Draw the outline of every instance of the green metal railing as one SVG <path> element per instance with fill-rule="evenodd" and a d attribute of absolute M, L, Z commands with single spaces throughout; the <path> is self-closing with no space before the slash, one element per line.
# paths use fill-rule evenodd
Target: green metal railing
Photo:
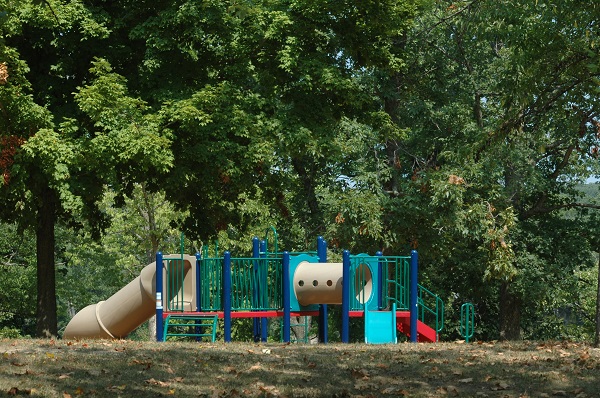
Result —
<path fill-rule="evenodd" d="M 396 303 L 397 310 L 402 311 L 409 310 L 409 284 L 410 256 L 387 256 L 379 258 L 382 263 L 382 280 L 384 281 L 382 289 L 383 303 L 386 307 L 389 303 Z"/>
<path fill-rule="evenodd" d="M 282 308 L 282 279 L 281 258 L 231 258 L 231 297 L 232 311 L 245 311 L 276 310 Z M 224 258 L 204 258 L 200 259 L 201 285 L 201 308 L 205 311 L 222 311 L 222 270 Z"/>
<path fill-rule="evenodd" d="M 430 326 L 435 325 L 434 329 L 439 333 L 444 328 L 444 304 L 441 298 L 419 284 L 418 287 L 418 301 L 419 319 Z"/>
<path fill-rule="evenodd" d="M 203 256 L 200 261 L 200 286 L 201 304 L 200 306 L 203 311 L 222 311 L 222 291 L 223 287 L 222 278 L 222 268 L 223 258 L 208 258 Z M 204 251 L 206 254 L 207 250 Z"/>
<path fill-rule="evenodd" d="M 384 306 L 391 302 L 396 303 L 397 309 L 407 311 L 410 309 L 409 300 L 409 280 L 410 260 L 410 256 L 395 256 L 380 257 L 383 264 L 382 268 L 385 291 L 381 293 L 384 295 Z M 441 298 L 419 284 L 417 294 L 418 298 L 417 307 L 418 305 L 419 320 L 433 327 L 438 333 L 444 328 L 444 304 Z"/>

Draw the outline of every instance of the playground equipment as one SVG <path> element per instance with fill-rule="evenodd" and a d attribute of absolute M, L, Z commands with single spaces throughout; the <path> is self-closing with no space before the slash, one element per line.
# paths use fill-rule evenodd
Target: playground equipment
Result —
<path fill-rule="evenodd" d="M 223 319 L 223 337 L 226 342 L 231 341 L 232 320 L 240 318 L 252 318 L 255 340 L 267 341 L 267 319 L 277 317 L 282 318 L 282 341 L 290 342 L 291 316 L 319 316 L 319 341 L 327 342 L 328 305 L 342 305 L 342 342 L 349 342 L 349 317 L 365 317 L 365 342 L 370 343 L 393 343 L 397 341 L 396 331 L 406 334 L 413 341 L 437 341 L 439 332 L 443 326 L 443 301 L 417 283 L 418 257 L 416 250 L 410 256 L 352 255 L 345 250 L 342 263 L 327 263 L 327 243 L 320 236 L 317 240 L 317 251 L 301 253 L 278 252 L 277 235 L 273 227 L 273 251 L 268 251 L 268 236 L 262 241 L 254 237 L 252 257 L 235 258 L 228 252 L 210 257 L 207 248 L 195 256 L 157 254 L 156 261 L 143 269 L 139 277 L 106 301 L 85 308 L 73 318 L 65 330 L 63 338 L 119 338 L 125 336 L 155 313 L 157 317 L 157 341 L 164 341 L 173 336 L 186 336 L 215 341 L 218 319 Z"/>

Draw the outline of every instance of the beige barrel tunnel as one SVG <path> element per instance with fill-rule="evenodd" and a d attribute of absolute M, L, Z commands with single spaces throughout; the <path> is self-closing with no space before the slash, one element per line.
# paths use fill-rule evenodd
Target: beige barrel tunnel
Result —
<path fill-rule="evenodd" d="M 139 276 L 105 301 L 90 305 L 84 308 L 73 317 L 65 329 L 63 335 L 64 339 L 89 338 L 122 338 L 126 336 L 156 313 L 156 292 L 155 285 L 156 263 L 151 263 L 142 269 Z M 195 300 L 193 296 L 195 283 L 194 272 L 188 272 L 191 270 L 195 271 L 195 257 L 186 255 L 184 259 L 184 292 L 189 292 L 188 297 L 184 295 L 184 300 L 191 310 Z M 166 270 L 163 266 L 163 274 L 166 279 Z M 174 295 L 178 292 L 173 292 L 170 296 Z"/>
<path fill-rule="evenodd" d="M 343 263 L 311 263 L 307 261 L 303 261 L 298 264 L 293 276 L 293 290 L 300 305 L 305 306 L 316 304 L 342 304 Z M 373 278 L 369 267 L 365 264 L 361 264 L 355 271 L 352 283 L 355 295 L 355 299 L 362 304 L 366 303 L 370 300 L 373 293 Z"/>

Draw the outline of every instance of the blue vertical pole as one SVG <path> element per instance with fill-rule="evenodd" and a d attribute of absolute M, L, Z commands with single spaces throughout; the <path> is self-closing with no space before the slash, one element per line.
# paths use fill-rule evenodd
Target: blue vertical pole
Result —
<path fill-rule="evenodd" d="M 290 257 L 289 252 L 285 251 L 283 254 L 283 260 L 282 267 L 283 265 L 282 276 L 283 284 L 282 288 L 283 300 L 283 342 L 288 343 L 290 342 L 290 327 L 291 329 L 290 320 L 291 315 L 290 294 L 291 290 L 290 269 Z"/>
<path fill-rule="evenodd" d="M 196 259 L 196 311 L 200 312 L 201 310 L 202 312 L 201 291 L 202 291 L 201 286 L 202 281 L 201 276 L 201 255 L 198 251 L 195 255 Z"/>
<path fill-rule="evenodd" d="M 342 334 L 341 338 L 343 343 L 349 343 L 349 319 L 350 299 L 349 295 L 350 291 L 350 253 L 348 250 L 344 250 L 343 255 L 343 264 L 342 287 Z"/>
<path fill-rule="evenodd" d="M 163 303 L 162 295 L 163 291 L 163 255 L 160 251 L 156 253 L 156 269 L 155 273 L 156 289 L 156 340 L 160 342 L 164 341 L 164 336 Z"/>
<path fill-rule="evenodd" d="M 416 250 L 412 250 L 411 253 L 410 267 L 409 288 L 410 324 L 410 342 L 417 342 L 417 332 L 418 310 L 418 254 Z"/>
<path fill-rule="evenodd" d="M 223 300 L 224 322 L 224 342 L 231 342 L 231 256 L 229 251 L 224 252 L 223 271 Z"/>
<path fill-rule="evenodd" d="M 259 302 L 262 308 L 267 308 L 268 301 L 266 298 L 268 290 L 267 283 L 267 261 L 259 262 L 259 283 L 262 288 L 263 289 L 259 289 Z M 268 337 L 268 320 L 265 316 L 259 319 L 260 325 L 260 337 L 262 342 L 266 342 Z M 262 240 L 260 243 L 261 252 L 263 253 L 262 257 L 266 259 L 267 246 L 266 241 Z"/>
<path fill-rule="evenodd" d="M 319 342 L 324 343 L 328 343 L 328 306 L 325 304 L 321 304 L 319 307 Z M 319 262 L 323 264 L 327 262 L 327 244 L 323 237 L 319 236 L 317 239 L 317 253 L 319 260 Z"/>
<path fill-rule="evenodd" d="M 260 275 L 258 267 L 259 267 L 259 261 L 254 261 L 253 274 L 255 283 L 252 285 L 253 290 L 252 292 L 253 304 L 258 306 L 259 290 L 259 275 Z M 260 320 L 256 318 L 253 318 L 253 340 L 258 343 L 260 336 Z M 258 237 L 254 237 L 252 241 L 253 247 L 253 258 L 258 259 L 260 256 L 260 242 Z"/>
<path fill-rule="evenodd" d="M 376 291 L 377 293 L 377 300 L 378 298 L 377 304 L 378 310 L 384 309 L 383 308 L 384 285 L 383 268 L 383 263 L 381 259 L 378 259 L 378 275 L 377 284 L 378 286 Z M 379 251 L 375 253 L 377 257 L 383 257 L 383 252 Z"/>

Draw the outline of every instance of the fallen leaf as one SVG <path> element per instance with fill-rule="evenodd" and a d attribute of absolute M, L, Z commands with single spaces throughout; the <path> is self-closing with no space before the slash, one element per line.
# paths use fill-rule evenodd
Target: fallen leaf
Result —
<path fill-rule="evenodd" d="M 266 395 L 270 397 L 271 396 L 276 397 L 280 394 L 278 389 L 274 386 L 259 386 L 259 388 L 262 392 L 266 393 Z"/>
<path fill-rule="evenodd" d="M 368 379 L 369 378 L 369 374 L 367 370 L 363 369 L 352 369 L 351 373 L 354 378 Z"/>
<path fill-rule="evenodd" d="M 505 390 L 509 389 L 509 384 L 505 382 L 497 382 L 494 387 L 490 388 L 494 391 Z"/>
<path fill-rule="evenodd" d="M 170 386 L 170 383 L 161 381 L 160 380 L 156 380 L 153 378 L 152 378 L 145 381 L 148 384 L 157 385 L 161 387 L 166 387 Z"/>
<path fill-rule="evenodd" d="M 13 387 L 6 393 L 9 395 L 31 395 L 32 391 L 32 389 L 18 389 L 17 387 Z"/>
<path fill-rule="evenodd" d="M 72 398 L 71 394 L 67 393 L 68 392 L 63 392 L 63 398 Z"/>
<path fill-rule="evenodd" d="M 466 379 L 462 379 L 458 380 L 459 383 L 463 383 L 463 384 L 467 383 L 471 383 L 473 382 L 473 378 L 464 378 Z"/>

